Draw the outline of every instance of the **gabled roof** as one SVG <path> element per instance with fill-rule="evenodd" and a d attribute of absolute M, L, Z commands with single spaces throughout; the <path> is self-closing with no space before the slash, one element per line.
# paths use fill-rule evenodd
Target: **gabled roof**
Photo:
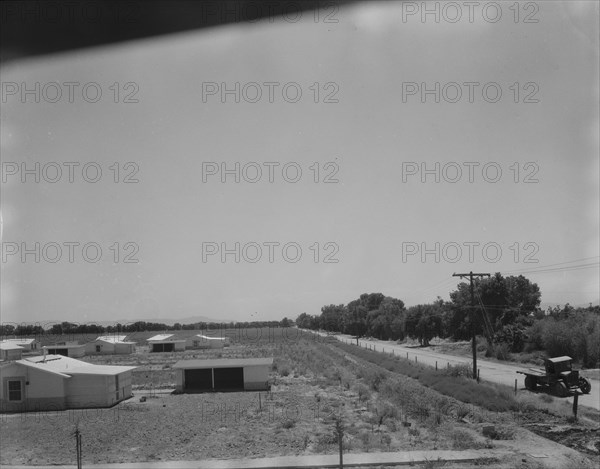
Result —
<path fill-rule="evenodd" d="M 549 358 L 548 360 L 553 363 L 558 363 L 568 361 L 572 361 L 572 358 L 568 356 L 561 356 L 559 357 Z"/>
<path fill-rule="evenodd" d="M 15 362 L 29 367 L 63 376 L 68 378 L 72 375 L 81 374 L 108 375 L 114 375 L 137 368 L 132 366 L 96 365 L 60 355 L 47 355 L 46 357 L 42 356 L 37 356 L 17 361 Z"/>
<path fill-rule="evenodd" d="M 68 344 L 59 344 L 43 346 L 42 348 L 45 349 L 64 349 L 84 347 L 86 346 L 83 344 L 74 343 L 70 343 Z"/>
<path fill-rule="evenodd" d="M 5 339 L 0 342 L 1 343 L 5 343 L 24 344 L 31 344 L 37 341 L 37 339 L 33 338 L 15 338 L 11 339 Z"/>
<path fill-rule="evenodd" d="M 201 334 L 198 334 L 192 337 L 193 338 L 197 337 L 205 340 L 210 340 L 225 341 L 226 339 L 227 338 L 213 337 L 205 336 Z"/>
<path fill-rule="evenodd" d="M 121 342 L 125 341 L 126 337 L 126 335 L 107 335 L 103 336 L 99 336 L 94 340 L 102 340 L 106 342 Z"/>
<path fill-rule="evenodd" d="M 187 340 L 183 339 L 179 339 L 175 338 L 173 334 L 160 334 L 147 339 L 148 344 L 149 343 L 154 342 L 165 342 L 169 343 L 173 342 L 184 342 Z"/>
<path fill-rule="evenodd" d="M 173 337 L 173 334 L 158 334 L 146 340 L 149 341 L 161 341 L 169 339 L 171 337 Z"/>
<path fill-rule="evenodd" d="M 23 350 L 23 347 L 20 346 L 14 343 L 9 343 L 4 342 L 0 343 L 0 350 Z"/>
<path fill-rule="evenodd" d="M 101 336 L 97 337 L 94 341 L 102 341 L 107 343 L 116 344 L 136 344 L 136 342 L 130 341 L 126 341 L 126 336 L 124 335 L 120 335 L 122 336 Z"/>
<path fill-rule="evenodd" d="M 203 359 L 181 360 L 176 363 L 173 368 L 191 369 L 214 368 L 228 368 L 235 367 L 258 366 L 271 366 L 273 363 L 273 358 L 233 358 L 231 359 Z"/>

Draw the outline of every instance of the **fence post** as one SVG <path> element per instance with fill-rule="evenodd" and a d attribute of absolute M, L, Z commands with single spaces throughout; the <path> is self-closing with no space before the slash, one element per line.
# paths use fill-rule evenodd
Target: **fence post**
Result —
<path fill-rule="evenodd" d="M 437 372 L 438 370 L 438 363 L 436 360 L 435 364 L 435 368 Z"/>
<path fill-rule="evenodd" d="M 573 396 L 573 407 L 572 407 L 574 419 L 577 420 L 578 404 L 578 398 L 579 394 L 577 393 L 576 392 Z"/>
<path fill-rule="evenodd" d="M 406 352 L 406 357 L 408 360 L 408 352 Z"/>
<path fill-rule="evenodd" d="M 517 381 L 519 380 L 515 379 L 514 392 L 515 395 L 517 395 Z"/>
<path fill-rule="evenodd" d="M 415 357 L 415 363 L 419 362 L 418 361 L 418 357 L 416 355 Z"/>
<path fill-rule="evenodd" d="M 478 367 L 477 372 L 477 381 L 479 384 L 480 378 L 480 370 Z"/>

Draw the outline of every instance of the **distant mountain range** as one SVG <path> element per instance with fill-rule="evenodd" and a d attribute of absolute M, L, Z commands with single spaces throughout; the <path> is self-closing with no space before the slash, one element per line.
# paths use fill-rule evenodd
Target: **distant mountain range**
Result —
<path fill-rule="evenodd" d="M 133 318 L 109 320 L 97 320 L 75 321 L 63 319 L 58 320 L 54 319 L 50 319 L 41 321 L 19 321 L 19 324 L 26 325 L 39 325 L 43 326 L 48 325 L 59 324 L 63 322 L 70 322 L 76 324 L 95 324 L 105 326 L 110 326 L 118 323 L 123 324 L 128 324 L 138 322 L 158 323 L 170 326 L 174 325 L 175 323 L 186 324 L 191 324 L 201 322 L 223 323 L 238 322 L 227 319 L 216 319 L 203 316 L 189 316 L 191 317 L 179 318 Z"/>

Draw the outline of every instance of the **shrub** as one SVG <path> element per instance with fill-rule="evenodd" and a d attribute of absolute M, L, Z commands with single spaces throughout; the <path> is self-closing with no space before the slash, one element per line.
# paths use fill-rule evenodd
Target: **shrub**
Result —
<path fill-rule="evenodd" d="M 392 440 L 390 435 L 386 434 L 381 434 L 380 440 L 381 444 L 388 448 L 388 450 L 389 450 L 391 443 Z"/>
<path fill-rule="evenodd" d="M 355 391 L 358 395 L 359 401 L 364 402 L 365 402 L 369 399 L 370 395 L 370 391 L 368 387 L 361 383 L 359 383 L 353 387 Z"/>
<path fill-rule="evenodd" d="M 281 422 L 281 428 L 287 429 L 291 429 L 292 428 L 296 425 L 296 421 L 291 419 L 285 419 L 285 420 Z"/>
<path fill-rule="evenodd" d="M 447 368 L 444 372 L 446 375 L 454 377 L 461 377 L 472 378 L 472 369 L 471 365 L 467 364 L 457 364 L 459 365 L 454 365 Z"/>
<path fill-rule="evenodd" d="M 509 360 L 510 358 L 510 351 L 511 349 L 509 344 L 507 343 L 499 343 L 494 346 L 494 357 L 500 360 Z"/>
<path fill-rule="evenodd" d="M 391 418 L 386 418 L 388 419 L 384 419 L 384 424 L 390 432 L 394 432 L 397 431 L 397 425 L 395 420 Z"/>
<path fill-rule="evenodd" d="M 451 435 L 452 439 L 453 449 L 460 450 L 471 449 L 476 447 L 476 441 L 470 432 L 460 429 L 453 430 Z"/>
<path fill-rule="evenodd" d="M 368 452 L 371 447 L 371 436 L 369 432 L 363 430 L 359 435 L 360 440 L 365 451 Z"/>

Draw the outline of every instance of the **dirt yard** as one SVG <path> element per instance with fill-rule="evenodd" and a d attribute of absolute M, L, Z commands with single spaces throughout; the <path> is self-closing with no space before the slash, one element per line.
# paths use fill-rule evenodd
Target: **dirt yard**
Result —
<path fill-rule="evenodd" d="M 237 341 L 225 349 L 171 353 L 147 353 L 142 347 L 134 355 L 85 357 L 88 362 L 139 366 L 134 373 L 134 397 L 110 409 L 12 415 L 3 415 L 0 433 L 2 444 L 1 464 L 73 464 L 75 451 L 73 433 L 77 424 L 83 435 L 83 462 L 98 463 L 207 459 L 336 453 L 335 420 L 340 419 L 344 426 L 343 444 L 346 452 L 490 448 L 509 449 L 515 453 L 510 461 L 486 461 L 485 465 L 498 468 L 519 467 L 593 467 L 599 451 L 597 430 L 592 423 L 569 425 L 563 417 L 548 415 L 548 409 L 538 410 L 532 401 L 517 418 L 509 412 L 490 412 L 441 395 L 412 379 L 381 370 L 331 343 L 306 339 L 284 340 L 280 337 L 263 341 Z M 184 394 L 171 394 L 174 384 L 173 364 L 179 359 L 207 357 L 255 357 L 274 356 L 275 362 L 270 379 L 273 384 L 271 392 Z M 578 451 L 559 444 L 554 441 L 566 443 Z"/>

